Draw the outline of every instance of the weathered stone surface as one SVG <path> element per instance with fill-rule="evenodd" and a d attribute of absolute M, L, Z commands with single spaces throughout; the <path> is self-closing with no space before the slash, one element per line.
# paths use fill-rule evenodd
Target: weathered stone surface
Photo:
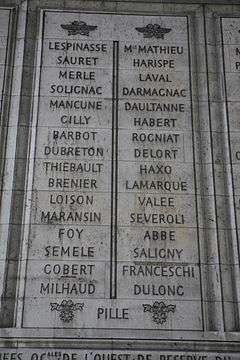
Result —
<path fill-rule="evenodd" d="M 240 5 L 200 5 L 201 1 L 182 4 L 178 1 L 149 2 L 133 1 L 27 1 L 6 5 L 6 1 L 0 0 L 0 4 L 5 9 L 0 14 L 0 59 L 1 102 L 4 106 L 2 147 L 3 169 L 0 240 L 0 270 L 1 296 L 0 321 L 0 360 L 44 360 L 51 357 L 66 360 L 182 360 L 234 360 L 239 358 L 239 231 L 239 131 Z M 16 35 L 6 36 L 9 21 Z M 2 75 L 6 68 L 8 77 Z"/>
<path fill-rule="evenodd" d="M 3 149 L 4 129 L 3 125 L 4 121 L 5 89 L 6 89 L 5 79 L 7 78 L 7 51 L 9 44 L 9 31 L 10 9 L 0 8 L 0 135 L 1 143 L 0 148 L 1 154 L 5 155 L 4 154 Z M 4 284 L 4 274 L 6 251 L 6 244 L 2 241 L 0 246 L 1 250 L 0 255 L 0 292 L 2 295 Z M 2 176 L 2 164 L 0 167 L 0 173 Z M 4 236 L 4 229 L 1 233 L 3 240 Z M 2 185 L 1 188 L 2 191 Z"/>
<path fill-rule="evenodd" d="M 4 76 L 6 69 L 6 56 L 7 52 L 8 36 L 9 26 L 10 10 L 6 9 L 1 9 L 0 20 L 1 27 L 0 46 L 0 86 L 1 102 L 2 100 L 2 95 L 4 87 Z"/>
<path fill-rule="evenodd" d="M 170 329 L 180 329 L 184 318 L 188 318 L 187 329 L 202 330 L 202 310 L 201 275 L 199 264 L 199 226 L 196 206 L 197 196 L 194 153 L 186 149 L 195 149 L 191 110 L 190 52 L 187 17 L 181 16 L 144 16 L 64 13 L 59 11 L 46 11 L 43 16 L 42 37 L 39 41 L 39 56 L 38 73 L 39 89 L 33 126 L 30 174 L 28 189 L 34 188 L 31 197 L 31 214 L 25 218 L 26 228 L 29 224 L 23 319 L 23 327 L 33 327 L 37 320 L 40 327 L 72 327 Z M 87 244 L 90 236 L 92 245 Z M 189 253 L 188 242 L 192 249 Z"/>
<path fill-rule="evenodd" d="M 227 355 L 221 352 L 213 352 L 209 353 L 203 352 L 191 352 L 181 351 L 177 352 L 173 351 L 159 351 L 155 352 L 145 351 L 140 352 L 138 351 L 128 351 L 124 350 L 120 351 L 118 350 L 110 351 L 96 350 L 92 351 L 88 350 L 81 350 L 75 349 L 71 350 L 58 348 L 54 349 L 49 348 L 43 349 L 34 348 L 30 349 L 18 348 L 11 350 L 7 348 L 1 350 L 0 354 L 4 359 L 34 360 L 54 358 L 61 360 L 77 360 L 81 359 L 90 360 L 113 360 L 117 359 L 126 360 L 131 360 L 135 359 L 140 360 L 193 360 L 197 359 L 200 360 L 238 360 L 239 354 L 230 353 Z"/>

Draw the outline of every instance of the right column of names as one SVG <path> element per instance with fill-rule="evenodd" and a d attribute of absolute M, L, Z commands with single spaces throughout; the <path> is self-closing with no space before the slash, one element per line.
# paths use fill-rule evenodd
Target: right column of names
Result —
<path fill-rule="evenodd" d="M 142 315 L 139 314 L 139 327 L 180 329 L 184 330 L 184 320 L 188 319 L 186 329 L 202 330 L 201 285 L 199 266 L 199 248 L 197 202 L 195 180 L 194 148 L 191 103 L 190 63 L 188 39 L 188 26 L 186 17 L 156 17 L 139 24 L 133 18 L 133 40 L 119 41 L 119 104 L 118 149 L 118 206 L 117 221 L 118 225 L 117 246 L 117 299 L 128 299 L 130 308 L 136 306 L 142 309 Z"/>

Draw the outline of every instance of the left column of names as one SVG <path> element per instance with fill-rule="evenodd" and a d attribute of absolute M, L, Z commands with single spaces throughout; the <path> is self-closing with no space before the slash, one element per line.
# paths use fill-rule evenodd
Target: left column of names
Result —
<path fill-rule="evenodd" d="M 38 326 L 49 327 L 67 325 L 71 327 L 79 326 L 79 321 L 83 325 L 86 314 L 89 322 L 89 308 L 110 293 L 109 267 L 110 255 L 112 185 L 111 184 L 112 148 L 112 47 L 111 41 L 97 40 L 98 26 L 87 19 L 85 23 L 88 34 L 84 36 L 75 33 L 71 15 L 48 11 L 43 18 L 43 31 L 40 50 L 38 107 L 33 131 L 36 141 L 32 137 L 32 142 L 35 146 L 32 162 L 32 171 L 31 208 L 29 217 L 28 252 L 26 256 L 26 281 L 24 297 L 23 326 L 35 326 L 37 320 Z M 77 24 L 78 15 L 73 18 Z"/>

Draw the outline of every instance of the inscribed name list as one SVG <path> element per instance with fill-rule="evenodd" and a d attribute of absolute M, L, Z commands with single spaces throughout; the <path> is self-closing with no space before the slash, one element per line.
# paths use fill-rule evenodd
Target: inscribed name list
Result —
<path fill-rule="evenodd" d="M 26 221 L 28 245 L 26 268 L 26 282 L 23 317 L 23 325 L 27 327 L 37 322 L 40 327 L 54 327 L 122 329 L 182 329 L 185 318 L 187 329 L 200 330 L 202 326 L 201 311 L 201 276 L 199 268 L 198 219 L 196 205 L 196 194 L 193 133 L 191 107 L 190 54 L 187 17 L 112 15 L 45 11 L 43 18 L 42 37 L 39 41 L 39 63 L 38 72 L 39 90 L 32 137 L 31 170 L 32 174 L 29 178 L 31 198 L 31 211 Z"/>

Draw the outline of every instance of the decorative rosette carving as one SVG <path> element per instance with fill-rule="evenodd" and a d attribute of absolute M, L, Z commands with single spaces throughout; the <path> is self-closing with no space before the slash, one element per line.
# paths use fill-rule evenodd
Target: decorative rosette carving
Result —
<path fill-rule="evenodd" d="M 75 314 L 73 313 L 76 311 L 82 311 L 84 306 L 84 303 L 79 303 L 73 304 L 75 303 L 71 300 L 62 300 L 61 304 L 55 303 L 50 303 L 51 309 L 51 311 L 58 311 L 60 320 L 67 323 L 71 322 L 73 319 Z"/>
<path fill-rule="evenodd" d="M 89 25 L 86 22 L 82 21 L 73 21 L 69 23 L 71 24 L 61 24 L 61 26 L 63 29 L 68 31 L 68 36 L 72 35 L 76 35 L 79 34 L 85 36 L 89 36 L 90 31 L 93 31 L 97 29 L 97 26 Z"/>
<path fill-rule="evenodd" d="M 165 34 L 169 33 L 172 29 L 168 28 L 161 27 L 161 25 L 157 24 L 149 24 L 144 27 L 139 27 L 135 28 L 138 32 L 143 33 L 143 37 L 146 38 L 152 38 L 154 37 L 158 39 L 164 39 Z"/>
<path fill-rule="evenodd" d="M 162 324 L 166 322 L 167 321 L 168 313 L 170 312 L 174 313 L 176 308 L 176 305 L 167 305 L 163 302 L 154 301 L 153 305 L 147 304 L 143 304 L 144 312 L 150 312 L 152 315 L 152 321 L 158 324 Z"/>

